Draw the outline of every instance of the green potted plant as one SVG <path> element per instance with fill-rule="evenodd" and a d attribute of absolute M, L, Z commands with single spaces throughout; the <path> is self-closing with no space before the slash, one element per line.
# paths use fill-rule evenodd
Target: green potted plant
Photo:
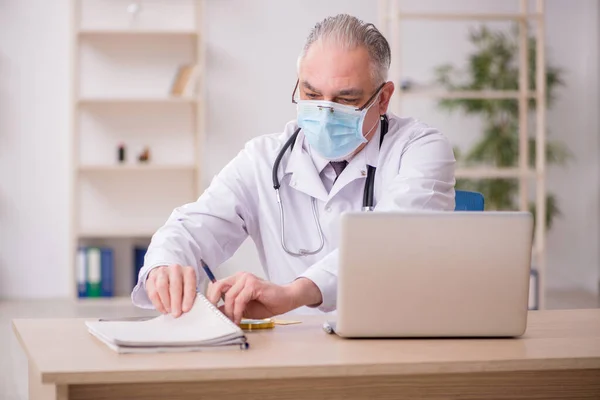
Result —
<path fill-rule="evenodd" d="M 442 65 L 436 68 L 436 83 L 448 90 L 470 91 L 485 90 L 518 90 L 519 73 L 518 60 L 518 25 L 509 31 L 493 31 L 483 26 L 470 31 L 469 39 L 476 49 L 469 57 L 466 68 L 461 69 L 449 64 Z M 455 148 L 455 155 L 461 167 L 482 164 L 499 168 L 506 167 L 514 167 L 518 166 L 519 136 L 519 116 L 518 99 L 443 99 L 438 102 L 439 108 L 451 112 L 459 111 L 469 115 L 481 116 L 483 123 L 483 133 L 475 145 L 463 154 Z M 487 210 L 518 210 L 517 195 L 519 187 L 517 179 L 457 179 L 457 189 L 477 191 L 484 195 Z M 563 84 L 563 71 L 547 63 L 546 76 L 547 108 L 551 107 L 556 96 L 556 89 Z M 563 143 L 548 140 L 546 146 L 546 163 L 564 165 L 570 157 L 569 151 Z M 528 37 L 528 73 L 529 89 L 535 91 L 536 51 L 536 38 Z M 546 199 L 546 222 L 548 230 L 552 225 L 553 219 L 561 213 L 555 196 L 549 192 Z M 529 137 L 529 162 L 532 168 L 535 164 L 536 154 L 535 138 Z M 534 111 L 536 106 L 535 98 L 529 100 L 529 112 Z M 535 216 L 535 203 L 530 203 L 530 208 Z"/>

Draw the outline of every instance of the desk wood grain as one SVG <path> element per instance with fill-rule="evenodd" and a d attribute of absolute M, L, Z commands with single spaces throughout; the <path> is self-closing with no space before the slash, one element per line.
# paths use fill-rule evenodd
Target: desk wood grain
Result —
<path fill-rule="evenodd" d="M 481 399 L 529 399 L 550 400 L 574 398 L 596 400 L 600 398 L 600 370 L 584 370 L 575 372 L 556 371 L 532 372 L 503 372 L 459 374 L 385 376 L 323 378 L 201 382 L 174 382 L 163 384 L 156 383 L 76 386 L 71 388 L 69 400 L 157 400 L 161 399 L 178 400 L 194 399 L 199 400 L 267 400 L 295 399 L 328 400 L 336 399 L 351 400 L 377 399 L 396 400 L 411 400 L 428 399 L 445 400 L 458 398 L 466 400 Z"/>
<path fill-rule="evenodd" d="M 145 398 L 204 398 L 199 395 L 218 392 L 223 399 L 243 395 L 245 399 L 266 398 L 265 388 L 276 398 L 321 398 L 317 392 L 332 398 L 353 399 L 377 387 L 381 398 L 399 398 L 397 393 L 413 393 L 409 398 L 448 398 L 448 393 L 462 393 L 467 398 L 496 397 L 512 394 L 541 393 L 548 398 L 569 398 L 564 393 L 578 393 L 580 398 L 600 398 L 600 310 L 583 310 L 536 311 L 529 314 L 527 331 L 523 337 L 516 339 L 445 339 L 351 340 L 325 334 L 321 329 L 322 317 L 304 318 L 302 324 L 277 327 L 273 330 L 248 333 L 251 348 L 246 351 L 227 351 L 149 355 L 118 355 L 90 335 L 82 320 L 15 320 L 13 324 L 15 332 L 35 369 L 40 383 L 68 387 L 67 399 L 104 398 Z M 519 389 L 506 390 L 507 385 L 517 385 Z M 443 395 L 436 387 L 449 391 Z"/>

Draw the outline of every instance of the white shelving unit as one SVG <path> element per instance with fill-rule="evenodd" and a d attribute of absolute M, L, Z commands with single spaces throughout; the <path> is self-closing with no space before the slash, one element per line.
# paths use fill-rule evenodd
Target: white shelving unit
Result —
<path fill-rule="evenodd" d="M 77 297 L 76 282 L 76 250 L 81 244 L 106 245 L 115 248 L 115 296 L 127 296 L 133 283 L 133 245 L 147 245 L 151 236 L 164 222 L 175 207 L 195 200 L 201 192 L 201 158 L 204 133 L 204 105 L 203 84 L 205 52 L 202 37 L 202 0 L 71 0 L 72 14 L 72 116 L 71 255 L 71 285 L 73 297 Z M 186 97 L 171 96 L 170 90 L 179 66 L 197 64 L 200 70 L 196 93 Z M 138 154 L 147 146 L 150 150 L 150 161 L 138 162 Z M 125 143 L 126 162 L 118 162 L 118 146 Z"/>
<path fill-rule="evenodd" d="M 159 29 L 111 29 L 80 29 L 77 34 L 81 37 L 105 36 L 109 35 L 116 36 L 154 35 L 162 35 L 185 36 L 197 36 L 197 30 L 185 30 L 165 29 L 161 30 Z"/>
<path fill-rule="evenodd" d="M 145 97 L 134 98 L 118 97 L 111 98 L 105 97 L 90 97 L 78 99 L 79 105 L 93 105 L 110 104 L 129 105 L 152 104 L 187 104 L 185 103 L 193 104 L 199 101 L 195 98 L 165 98 L 155 97 L 157 98 Z"/>
<path fill-rule="evenodd" d="M 154 165 L 150 164 L 148 165 L 80 165 L 79 170 L 81 172 L 112 172 L 135 171 L 143 172 L 150 171 L 194 171 L 197 166 L 192 164 L 188 165 L 179 165 L 175 164 L 171 165 L 166 164 L 164 165 Z"/>
<path fill-rule="evenodd" d="M 490 91 L 454 91 L 450 92 L 446 91 L 420 90 L 413 90 L 401 94 L 402 98 L 423 97 L 427 98 L 448 99 L 519 99 L 522 95 L 517 91 L 508 91 L 504 90 Z M 535 98 L 537 94 L 531 92 L 526 95 L 530 98 Z"/>
<path fill-rule="evenodd" d="M 530 183 L 534 182 L 536 211 L 535 243 L 533 249 L 533 262 L 538 274 L 538 308 L 545 309 L 546 235 L 545 215 L 546 211 L 546 162 L 545 158 L 546 136 L 545 25 L 545 7 L 544 0 L 535 0 L 535 10 L 531 13 L 528 0 L 518 0 L 519 13 L 423 13 L 403 12 L 398 0 L 379 0 L 380 20 L 378 25 L 389 40 L 393 56 L 398 60 L 391 68 L 390 78 L 396 85 L 397 89 L 390 104 L 391 110 L 396 113 L 400 112 L 402 101 L 418 98 L 443 99 L 453 98 L 476 99 L 518 99 L 519 115 L 519 159 L 518 166 L 511 168 L 458 168 L 456 172 L 457 178 L 489 179 L 498 178 L 515 178 L 519 180 L 519 209 L 524 211 L 528 210 Z M 401 58 L 402 40 L 400 33 L 400 23 L 411 20 L 416 21 L 463 21 L 480 22 L 513 21 L 519 23 L 519 91 L 461 91 L 451 92 L 432 90 L 413 90 L 404 92 L 399 89 L 402 76 L 402 62 Z M 534 21 L 537 48 L 536 55 L 535 92 L 529 91 L 527 24 Z M 535 133 L 537 158 L 535 168 L 529 168 L 528 137 L 528 99 L 536 99 Z"/>

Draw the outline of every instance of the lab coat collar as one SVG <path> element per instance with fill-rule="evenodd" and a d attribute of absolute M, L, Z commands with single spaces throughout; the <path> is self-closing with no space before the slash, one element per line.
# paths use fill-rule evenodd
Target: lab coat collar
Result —
<path fill-rule="evenodd" d="M 376 132 L 369 142 L 368 142 L 363 149 L 350 160 L 348 165 L 336 181 L 329 194 L 331 199 L 347 185 L 357 179 L 366 178 L 367 174 L 367 166 L 370 165 L 377 168 L 379 154 L 380 130 L 380 122 L 376 128 Z"/>
<path fill-rule="evenodd" d="M 365 165 L 369 165 L 375 167 L 377 167 L 379 156 L 380 145 L 381 129 L 381 122 L 379 122 L 375 133 L 373 137 L 367 144 L 360 153 L 355 156 L 356 157 L 364 153 L 364 161 Z"/>
<path fill-rule="evenodd" d="M 309 146 L 307 144 L 305 139 L 304 144 L 304 145 L 307 149 L 308 154 L 309 154 L 318 173 L 321 174 L 325 168 L 329 165 L 330 161 L 324 158 L 313 149 Z"/>
<path fill-rule="evenodd" d="M 315 154 L 311 155 L 301 130 L 299 133 L 291 153 L 285 170 L 285 174 L 292 174 L 290 181 L 290 186 L 295 189 L 305 193 L 322 201 L 326 201 L 334 196 L 345 186 L 357 179 L 365 178 L 367 174 L 367 165 L 377 167 L 379 152 L 381 122 L 377 127 L 374 135 L 361 151 L 350 160 L 348 165 L 336 181 L 330 192 L 328 194 L 319 173 L 328 165 L 329 161 Z"/>
<path fill-rule="evenodd" d="M 308 150 L 304 144 L 304 136 L 301 130 L 296 139 L 285 169 L 285 175 L 292 174 L 289 185 L 293 188 L 319 200 L 326 201 L 329 196 L 320 176 L 320 172 L 326 167 L 327 163 L 321 166 L 315 164 Z"/>

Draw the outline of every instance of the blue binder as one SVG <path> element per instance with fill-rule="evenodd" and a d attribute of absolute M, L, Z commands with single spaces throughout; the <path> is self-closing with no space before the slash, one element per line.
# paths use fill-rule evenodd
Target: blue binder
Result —
<path fill-rule="evenodd" d="M 114 254 L 112 249 L 108 248 L 101 248 L 101 297 L 112 297 L 114 294 Z"/>
<path fill-rule="evenodd" d="M 134 287 L 138 279 L 139 272 L 143 266 L 144 265 L 144 261 L 145 255 L 147 251 L 147 247 L 143 247 L 137 246 L 134 249 L 134 262 L 133 281 L 133 285 Z"/>

